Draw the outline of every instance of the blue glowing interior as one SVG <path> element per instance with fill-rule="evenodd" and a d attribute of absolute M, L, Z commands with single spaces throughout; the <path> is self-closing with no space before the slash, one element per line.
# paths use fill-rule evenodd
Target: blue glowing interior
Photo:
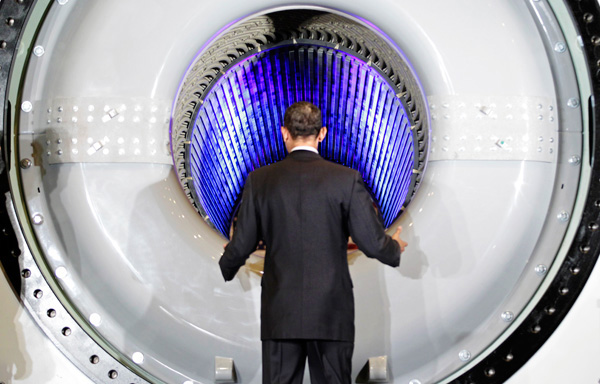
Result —
<path fill-rule="evenodd" d="M 189 150 L 190 168 L 195 194 L 211 223 L 228 238 L 231 222 L 248 173 L 253 170 L 285 158 L 286 150 L 280 134 L 285 108 L 297 101 L 310 101 L 322 109 L 324 125 L 328 127 L 328 133 L 319 150 L 324 158 L 342 164 L 360 171 L 379 208 L 385 225 L 389 227 L 399 214 L 410 190 L 414 159 L 414 145 L 410 122 L 405 109 L 395 90 L 379 71 L 360 59 L 340 50 L 317 46 L 286 45 L 273 48 L 251 56 L 232 66 L 211 86 L 198 110 L 192 131 Z"/>

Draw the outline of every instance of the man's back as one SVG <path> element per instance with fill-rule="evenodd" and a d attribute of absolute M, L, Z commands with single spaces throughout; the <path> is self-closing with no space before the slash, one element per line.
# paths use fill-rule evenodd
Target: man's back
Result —
<path fill-rule="evenodd" d="M 242 199 L 252 199 L 251 204 L 243 204 L 238 217 L 238 226 L 258 228 L 255 236 L 263 239 L 266 246 L 265 267 L 262 283 L 261 339 L 320 339 L 354 341 L 354 302 L 347 260 L 347 246 L 349 234 L 366 255 L 376 257 L 386 264 L 397 266 L 399 262 L 399 250 L 396 242 L 385 235 L 358 172 L 323 159 L 318 154 L 300 149 L 291 153 L 283 161 L 261 168 L 249 175 Z M 235 237 L 229 246 L 238 249 Z M 247 212 L 242 211 L 244 206 L 251 207 Z M 253 247 L 252 243 L 243 247 Z"/>

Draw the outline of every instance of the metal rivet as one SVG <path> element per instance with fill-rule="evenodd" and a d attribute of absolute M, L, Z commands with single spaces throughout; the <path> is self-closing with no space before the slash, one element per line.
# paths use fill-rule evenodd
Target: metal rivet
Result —
<path fill-rule="evenodd" d="M 588 227 L 590 230 L 595 231 L 599 229 L 600 227 L 597 223 L 590 223 L 588 226 Z"/>
<path fill-rule="evenodd" d="M 33 296 L 38 299 L 41 299 L 43 296 L 43 291 L 39 289 L 38 289 L 34 291 Z"/>
<path fill-rule="evenodd" d="M 93 313 L 92 315 L 91 313 L 89 320 L 91 324 L 95 326 L 99 326 L 102 322 L 101 316 L 99 314 L 95 313 Z"/>
<path fill-rule="evenodd" d="M 555 313 L 556 309 L 553 307 L 547 307 L 546 309 L 545 307 L 545 312 L 549 315 L 553 315 Z"/>
<path fill-rule="evenodd" d="M 15 26 L 14 25 L 15 20 L 12 18 L 8 18 L 7 20 L 6 18 L 6 23 L 7 25 L 13 27 L 11 26 Z"/>
<path fill-rule="evenodd" d="M 536 325 L 532 327 L 530 331 L 535 334 L 539 333 L 541 331 L 541 327 L 540 325 Z"/>
<path fill-rule="evenodd" d="M 583 16 L 583 18 L 586 23 L 589 23 L 593 22 L 594 18 L 594 15 L 590 13 L 585 13 Z"/>
<path fill-rule="evenodd" d="M 64 336 L 70 336 L 72 332 L 72 330 L 68 327 L 64 327 L 61 332 Z"/>
<path fill-rule="evenodd" d="M 570 156 L 569 161 L 568 159 L 569 164 L 576 165 L 580 164 L 581 160 L 581 158 L 579 156 L 575 155 L 571 157 Z"/>
<path fill-rule="evenodd" d="M 559 290 L 559 292 L 562 296 L 563 294 L 563 296 L 568 294 L 569 293 L 569 289 L 568 287 L 564 287 Z"/>
<path fill-rule="evenodd" d="M 27 169 L 31 167 L 32 163 L 33 162 L 29 159 L 27 158 L 20 160 L 20 167 L 23 169 Z"/>
<path fill-rule="evenodd" d="M 24 269 L 21 273 L 21 274 L 23 278 L 27 278 L 31 277 L 31 270 L 27 269 Z"/>
<path fill-rule="evenodd" d="M 57 3 L 60 5 L 64 5 L 68 3 L 68 0 L 57 0 Z"/>
<path fill-rule="evenodd" d="M 35 214 L 32 218 L 33 222 L 33 224 L 37 225 L 41 225 L 43 223 L 44 219 L 42 215 L 38 213 L 39 214 Z"/>
<path fill-rule="evenodd" d="M 570 216 L 568 212 L 564 211 L 562 211 L 557 215 L 557 219 L 563 222 L 564 222 L 568 221 Z"/>
<path fill-rule="evenodd" d="M 508 362 L 512 361 L 514 357 L 512 353 L 508 353 L 505 357 L 504 360 Z"/>
<path fill-rule="evenodd" d="M 56 315 L 57 313 L 55 309 L 50 309 L 47 311 L 47 315 L 49 318 L 53 318 L 57 316 Z"/>
<path fill-rule="evenodd" d="M 471 359 L 471 355 L 470 351 L 466 350 L 461 350 L 458 355 L 460 360 L 463 361 L 467 361 Z"/>
<path fill-rule="evenodd" d="M 535 267 L 535 271 L 539 276 L 543 276 L 547 273 L 548 269 L 546 265 L 540 264 Z"/>
<path fill-rule="evenodd" d="M 55 276 L 60 279 L 65 278 L 67 274 L 67 269 L 63 266 L 59 266 L 55 271 Z"/>
<path fill-rule="evenodd" d="M 40 57 L 43 55 L 44 55 L 45 51 L 44 47 L 39 45 L 34 48 L 33 52 L 35 56 Z"/>
<path fill-rule="evenodd" d="M 568 101 L 567 105 L 572 108 L 578 108 L 580 104 L 579 100 L 576 98 L 570 98 Z"/>
<path fill-rule="evenodd" d="M 490 377 L 494 376 L 496 372 L 495 373 L 495 369 L 491 368 L 485 370 L 485 375 L 489 377 Z"/>
<path fill-rule="evenodd" d="M 565 52 L 566 48 L 565 44 L 562 42 L 557 42 L 554 47 L 554 49 L 555 51 L 560 53 Z"/>
<path fill-rule="evenodd" d="M 144 355 L 140 352 L 134 352 L 132 355 L 132 359 L 134 363 L 138 364 L 142 364 L 144 360 Z"/>
<path fill-rule="evenodd" d="M 409 381 L 409 384 L 421 384 L 421 381 L 417 379 L 413 379 Z M 185 382 L 184 384 L 186 384 Z"/>
<path fill-rule="evenodd" d="M 25 101 L 21 104 L 21 108 L 24 112 L 28 113 L 32 111 L 33 107 L 32 103 L 29 101 Z"/>
<path fill-rule="evenodd" d="M 588 245 L 581 245 L 579 249 L 581 253 L 585 254 L 589 253 L 589 252 L 591 249 L 592 248 Z"/>
<path fill-rule="evenodd" d="M 118 372 L 116 370 L 112 370 L 108 372 L 108 377 L 111 379 L 116 379 L 118 376 Z"/>
<path fill-rule="evenodd" d="M 514 315 L 513 313 L 509 311 L 506 311 L 502 313 L 501 318 L 506 322 L 512 322 L 514 319 Z"/>
<path fill-rule="evenodd" d="M 96 355 L 92 355 L 89 360 L 93 364 L 98 364 L 100 360 L 98 356 Z"/>
<path fill-rule="evenodd" d="M 576 275 L 580 273 L 580 271 L 581 271 L 579 267 L 572 267 L 571 266 L 570 271 L 572 275 Z"/>

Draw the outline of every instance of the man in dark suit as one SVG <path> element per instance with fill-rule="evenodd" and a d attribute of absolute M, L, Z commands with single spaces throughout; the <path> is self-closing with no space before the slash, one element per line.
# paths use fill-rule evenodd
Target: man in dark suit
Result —
<path fill-rule="evenodd" d="M 309 102 L 298 102 L 287 108 L 281 132 L 289 154 L 283 161 L 260 168 L 249 174 L 244 188 L 235 231 L 219 262 L 225 281 L 231 280 L 262 239 L 266 247 L 261 302 L 261 339 L 263 343 L 263 383 L 302 383 L 305 363 L 308 356 L 311 383 L 351 383 L 351 362 L 354 345 L 354 300 L 347 258 L 347 247 L 349 235 L 365 255 L 394 267 L 399 265 L 401 252 L 407 244 L 400 239 L 400 226 L 392 237 L 385 234 L 382 222 L 376 212 L 369 194 L 365 188 L 360 173 L 347 167 L 324 160 L 317 152 L 318 143 L 324 139 L 328 129 L 322 126 L 321 111 Z"/>

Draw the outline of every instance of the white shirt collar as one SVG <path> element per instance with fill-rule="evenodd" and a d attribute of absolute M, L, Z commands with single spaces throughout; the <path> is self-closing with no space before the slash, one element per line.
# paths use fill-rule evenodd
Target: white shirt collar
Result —
<path fill-rule="evenodd" d="M 318 154 L 318 150 L 315 148 L 311 146 L 296 146 L 290 151 L 293 152 L 299 150 L 305 150 L 313 152 Z"/>

